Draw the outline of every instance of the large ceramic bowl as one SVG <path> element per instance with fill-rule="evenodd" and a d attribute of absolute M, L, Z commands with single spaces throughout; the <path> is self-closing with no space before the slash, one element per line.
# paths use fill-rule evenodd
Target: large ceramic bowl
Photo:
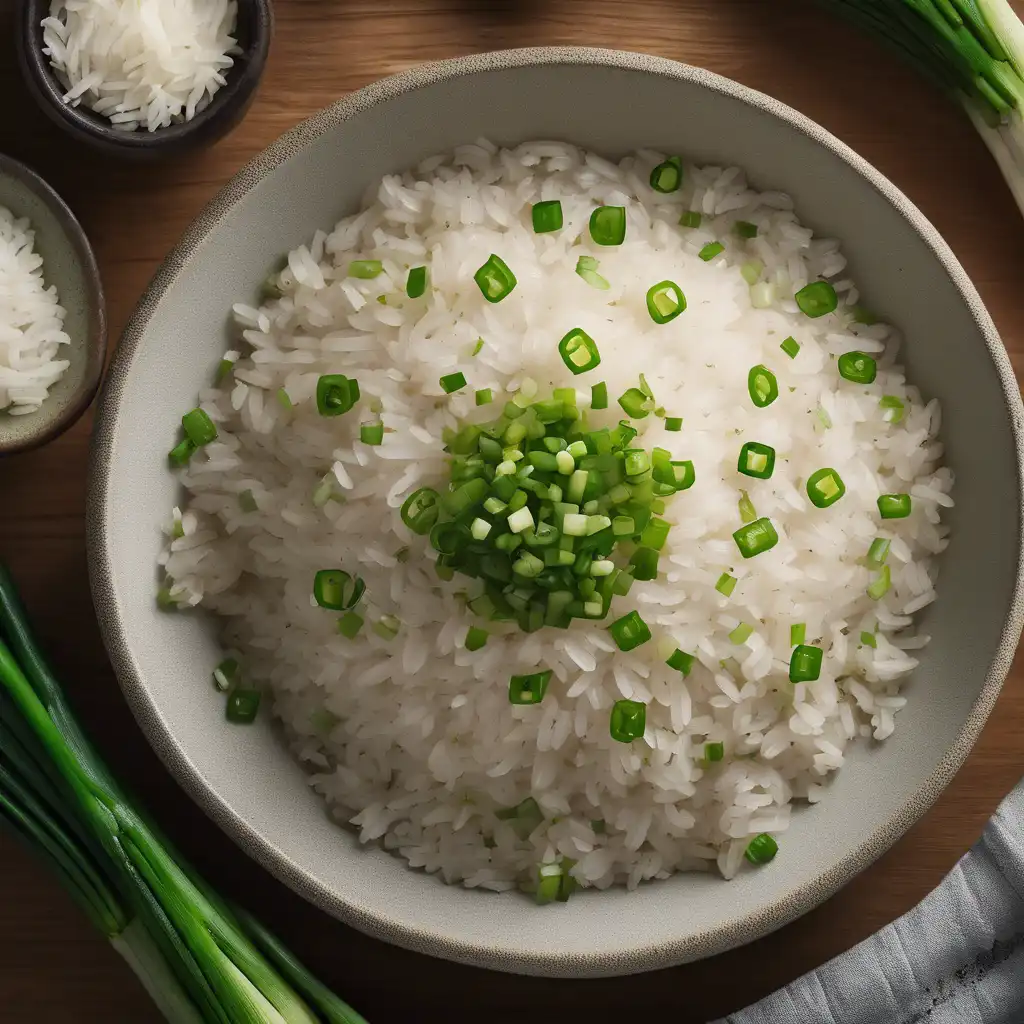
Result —
<path fill-rule="evenodd" d="M 934 228 L 883 176 L 813 122 L 767 97 L 697 69 L 642 55 L 578 49 L 543 49 L 492 54 L 425 66 L 363 89 L 296 128 L 241 172 L 200 216 L 163 266 L 127 328 L 103 394 L 93 453 L 89 543 L 95 601 L 111 657 L 139 722 L 173 774 L 240 846 L 310 901 L 369 933 L 411 948 L 491 968 L 554 975 L 600 975 L 650 969 L 713 954 L 776 929 L 821 902 L 887 849 L 932 803 L 964 761 L 997 697 L 1021 630 L 1021 402 L 1005 351 L 970 281 Z M 632 891 L 584 892 L 565 906 L 540 909 L 525 899 L 448 887 L 385 853 L 366 849 L 331 822 L 269 726 L 245 730 L 224 723 L 223 700 L 208 683 L 218 657 L 210 625 L 193 616 L 159 614 L 154 599 L 158 528 L 177 495 L 165 462 L 181 412 L 191 407 L 222 356 L 229 301 L 250 296 L 280 253 L 355 209 L 366 187 L 380 176 L 483 135 L 506 144 L 540 137 L 567 139 L 613 157 L 646 146 L 747 168 L 757 186 L 790 191 L 806 224 L 842 240 L 854 274 L 873 307 L 905 331 L 907 369 L 926 395 L 943 401 L 947 459 L 957 475 L 952 544 L 943 559 L 939 598 L 926 618 L 933 640 L 913 681 L 897 733 L 881 746 L 859 745 L 821 805 L 796 813 L 781 856 L 767 869 L 726 883 L 710 875 L 682 875 Z"/>

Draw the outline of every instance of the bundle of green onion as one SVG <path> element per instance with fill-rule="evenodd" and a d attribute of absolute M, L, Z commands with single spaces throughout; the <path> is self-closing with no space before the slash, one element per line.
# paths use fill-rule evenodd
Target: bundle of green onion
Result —
<path fill-rule="evenodd" d="M 1007 0 L 820 0 L 824 4 L 887 42 L 962 105 L 996 160 L 1020 209 L 1024 212 L 1024 123 L 1021 109 L 1024 102 L 1024 27 Z"/>
<path fill-rule="evenodd" d="M 366 1024 L 362 1017 L 313 978 L 275 938 L 241 909 L 228 907 L 181 858 L 124 794 L 77 724 L 59 686 L 31 635 L 8 572 L 0 565 L 0 824 L 49 864 L 83 911 L 131 966 L 171 1024 Z"/>

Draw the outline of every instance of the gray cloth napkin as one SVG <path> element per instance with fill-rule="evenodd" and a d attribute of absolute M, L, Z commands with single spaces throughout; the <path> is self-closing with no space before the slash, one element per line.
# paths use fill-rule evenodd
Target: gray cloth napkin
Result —
<path fill-rule="evenodd" d="M 1024 1024 L 1024 781 L 999 807 L 980 839 L 936 889 L 914 909 L 861 944 L 754 1005 L 714 1024 L 997 1024 Z"/>

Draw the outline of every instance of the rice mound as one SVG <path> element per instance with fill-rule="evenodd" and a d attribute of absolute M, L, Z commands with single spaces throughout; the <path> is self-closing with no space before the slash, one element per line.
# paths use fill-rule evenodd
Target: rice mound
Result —
<path fill-rule="evenodd" d="M 751 836 L 786 832 L 794 800 L 817 802 L 851 743 L 886 739 L 907 699 L 898 692 L 928 637 L 913 629 L 913 614 L 934 600 L 935 558 L 948 542 L 938 512 L 951 504 L 952 473 L 940 466 L 939 409 L 905 381 L 894 328 L 855 317 L 858 295 L 837 244 L 799 225 L 786 194 L 752 191 L 739 168 L 685 166 L 683 189 L 663 196 L 647 183 L 662 154 L 642 151 L 617 165 L 563 143 L 535 142 L 504 151 L 482 140 L 378 183 L 360 212 L 290 253 L 264 306 L 235 305 L 241 341 L 229 380 L 199 397 L 220 433 L 180 474 L 188 502 L 175 514 L 161 561 L 176 603 L 205 606 L 222 618 L 224 647 L 237 655 L 249 681 L 268 690 L 291 747 L 334 817 L 443 880 L 504 891 L 522 883 L 540 863 L 571 857 L 576 880 L 598 888 L 715 867 L 727 879 L 739 870 Z M 609 620 L 523 634 L 513 623 L 490 624 L 486 647 L 466 651 L 468 578 L 438 579 L 428 541 L 405 528 L 398 509 L 414 488 L 447 484 L 444 428 L 492 419 L 519 388 L 577 387 L 581 409 L 589 405 L 590 385 L 606 379 L 612 402 L 589 422 L 612 425 L 623 415 L 614 401 L 641 373 L 668 414 L 684 417 L 682 431 L 671 434 L 657 415 L 634 422 L 644 447 L 661 446 L 696 466 L 695 486 L 667 500 L 664 516 L 672 525 L 657 578 L 614 600 Z M 337 634 L 337 618 L 310 599 L 314 573 L 336 566 L 365 578 L 367 626 L 386 613 L 402 623 L 390 642 L 366 628 L 352 641 Z M 744 561 L 733 540 L 741 491 L 775 524 L 781 542 L 769 552 Z M 362 405 L 339 419 L 317 415 L 315 384 L 322 373 L 346 373 L 360 381 Z M 810 685 L 789 683 L 790 627 L 796 622 L 825 650 L 821 678 Z M 580 326 L 599 343 L 601 367 L 573 379 L 557 354 L 558 339 Z M 492 252 L 501 256 L 519 279 L 513 294 L 495 306 L 485 302 L 472 276 Z M 668 278 L 682 285 L 689 308 L 664 327 L 652 323 L 643 299 L 650 284 Z M 600 203 L 627 207 L 627 239 L 618 247 L 596 246 L 587 231 L 590 212 Z M 625 745 L 609 737 L 610 706 L 623 697 L 648 705 L 644 738 Z M 837 312 L 813 321 L 797 311 L 793 292 L 817 277 L 831 280 L 841 298 Z M 863 557 L 875 536 L 891 538 L 891 590 L 874 602 Z M 808 475 L 825 465 L 839 471 L 848 493 L 828 509 L 813 508 L 803 487 Z M 655 637 L 630 653 L 618 652 L 606 624 L 635 607 Z M 738 449 L 749 439 L 777 448 L 775 475 L 762 482 L 737 473 Z M 542 669 L 555 673 L 541 705 L 510 705 L 508 676 Z M 776 372 L 781 396 L 766 409 L 755 408 L 747 394 L 747 371 L 760 362 Z M 869 386 L 841 379 L 835 358 L 852 348 L 875 355 L 879 375 Z M 545 819 L 525 840 L 494 813 L 531 795 Z M 530 204 L 560 198 L 566 224 L 557 233 L 533 233 Z M 909 519 L 880 521 L 875 499 L 892 491 L 914 496 Z M 574 273 L 579 255 L 595 256 L 611 288 L 598 291 Z M 420 300 L 404 295 L 408 268 L 428 264 L 431 286 Z M 352 259 L 381 259 L 385 272 L 369 281 L 346 275 Z M 377 408 L 388 431 L 380 448 L 357 439 Z M 676 646 L 699 659 L 687 678 L 664 663 Z M 884 394 L 904 400 L 904 418 L 889 423 L 878 404 Z M 470 386 L 447 397 L 438 378 L 459 369 Z M 715 238 L 726 243 L 722 255 L 705 263 L 696 253 Z M 705 743 L 724 743 L 723 761 L 704 765 Z M 753 289 L 739 269 L 756 260 L 764 267 Z M 493 388 L 496 404 L 476 409 L 474 389 Z M 698 229 L 677 226 L 684 209 L 703 213 Z M 724 571 L 739 579 L 730 597 L 715 588 Z M 756 238 L 736 238 L 737 219 L 758 225 Z M 741 621 L 755 628 L 742 645 L 728 638 Z M 790 335 L 802 346 L 793 360 L 779 349 Z"/>

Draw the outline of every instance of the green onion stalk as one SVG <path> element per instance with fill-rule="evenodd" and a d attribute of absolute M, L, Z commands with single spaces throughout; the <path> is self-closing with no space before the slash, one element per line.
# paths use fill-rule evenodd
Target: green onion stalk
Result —
<path fill-rule="evenodd" d="M 0 564 L 0 825 L 51 867 L 81 909 L 127 961 L 171 1024 L 367 1024 L 362 1017 L 318 982 L 273 936 L 241 909 L 229 907 L 180 856 L 122 790 L 79 727 L 60 688 L 32 636 L 8 571 Z"/>
<path fill-rule="evenodd" d="M 1008 0 L 819 0 L 825 5 L 887 42 L 928 77 L 961 104 L 996 161 L 1020 209 L 1024 213 L 1024 27 Z"/>

